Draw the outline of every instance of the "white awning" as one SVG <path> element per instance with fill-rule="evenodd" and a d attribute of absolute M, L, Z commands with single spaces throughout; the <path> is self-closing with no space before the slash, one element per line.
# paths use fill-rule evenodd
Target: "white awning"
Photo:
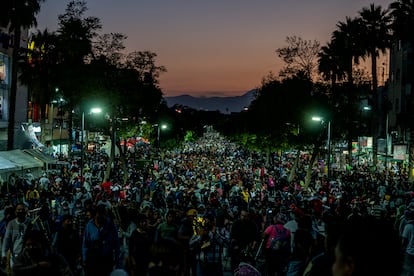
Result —
<path fill-rule="evenodd" d="M 20 150 L 13 150 L 11 151 L 0 151 L 0 158 L 6 159 L 8 162 L 14 164 L 16 167 L 16 169 L 25 169 L 38 168 L 42 168 L 43 166 L 43 162 L 34 158 Z"/>
<path fill-rule="evenodd" d="M 17 165 L 2 157 L 0 157 L 0 171 L 11 171 L 15 169 L 20 169 L 17 166 Z"/>

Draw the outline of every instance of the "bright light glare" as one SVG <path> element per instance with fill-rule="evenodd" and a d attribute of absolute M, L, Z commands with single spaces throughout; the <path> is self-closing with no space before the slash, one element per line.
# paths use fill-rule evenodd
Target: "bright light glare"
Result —
<path fill-rule="evenodd" d="M 93 108 L 91 109 L 91 113 L 97 114 L 95 113 L 101 113 L 102 112 L 101 108 Z"/>
<path fill-rule="evenodd" d="M 165 124 L 162 124 L 161 127 L 161 129 L 166 129 L 169 127 Z"/>
<path fill-rule="evenodd" d="M 311 118 L 313 119 L 311 120 L 316 121 L 322 121 L 322 118 L 317 116 L 315 116 Z"/>

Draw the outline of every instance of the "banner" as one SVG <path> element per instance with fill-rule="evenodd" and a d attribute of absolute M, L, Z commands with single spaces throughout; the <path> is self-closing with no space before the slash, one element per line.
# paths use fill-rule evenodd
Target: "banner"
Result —
<path fill-rule="evenodd" d="M 407 158 L 407 145 L 394 145 L 394 147 L 393 158 L 397 160 L 406 160 Z"/>

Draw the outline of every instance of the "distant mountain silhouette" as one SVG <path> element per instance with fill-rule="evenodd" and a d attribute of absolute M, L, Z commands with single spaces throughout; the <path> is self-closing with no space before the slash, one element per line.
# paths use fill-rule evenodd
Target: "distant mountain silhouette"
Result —
<path fill-rule="evenodd" d="M 172 107 L 176 105 L 180 105 L 186 107 L 192 108 L 197 110 L 214 111 L 219 111 L 224 114 L 229 114 L 233 112 L 241 112 L 245 107 L 249 107 L 251 102 L 253 101 L 255 97 L 256 89 L 254 89 L 249 91 L 243 95 L 239 96 L 225 97 L 195 97 L 188 95 L 184 95 L 169 97 L 165 97 L 168 107 Z"/>

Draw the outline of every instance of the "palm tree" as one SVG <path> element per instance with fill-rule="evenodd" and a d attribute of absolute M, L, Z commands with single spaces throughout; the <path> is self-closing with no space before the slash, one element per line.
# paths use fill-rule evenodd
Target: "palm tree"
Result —
<path fill-rule="evenodd" d="M 372 3 L 369 8 L 365 7 L 359 12 L 361 17 L 363 32 L 362 39 L 361 43 L 363 48 L 365 48 L 366 54 L 371 57 L 372 86 L 373 93 L 375 93 L 378 86 L 377 71 L 377 59 L 379 56 L 379 52 L 385 54 L 390 45 L 391 37 L 391 27 L 390 29 L 391 18 L 388 10 L 383 10 L 381 6 L 376 6 Z"/>
<path fill-rule="evenodd" d="M 399 0 L 390 4 L 389 8 L 390 10 L 390 14 L 392 17 L 392 29 L 396 38 L 401 40 L 405 42 L 409 42 L 414 43 L 414 34 L 411 29 L 414 24 L 414 0 Z"/>
<path fill-rule="evenodd" d="M 376 95 L 378 85 L 377 70 L 377 58 L 379 57 L 379 53 L 385 54 L 386 50 L 389 48 L 391 40 L 391 27 L 390 29 L 391 18 L 388 10 L 383 10 L 381 6 L 376 6 L 372 3 L 369 8 L 365 7 L 359 12 L 361 23 L 362 21 L 361 28 L 362 34 L 360 44 L 366 55 L 371 57 L 372 89 L 372 95 Z M 373 159 L 375 165 L 377 161 L 377 137 L 375 133 L 373 136 Z M 373 111 L 371 115 L 376 116 L 378 112 Z M 377 107 L 377 104 L 374 104 L 374 111 Z M 373 97 L 374 101 L 377 97 Z"/>
<path fill-rule="evenodd" d="M 347 136 L 348 144 L 348 163 L 352 164 L 352 134 L 354 118 L 351 116 L 357 114 L 355 107 L 357 98 L 355 94 L 353 72 L 354 63 L 359 65 L 359 59 L 364 56 L 364 50 L 360 47 L 361 35 L 361 27 L 362 21 L 357 18 L 353 19 L 346 16 L 346 21 L 337 23 L 337 30 L 334 31 L 332 35 L 332 43 L 338 58 L 338 63 L 340 71 L 345 72 L 347 83 L 346 91 L 347 89 L 347 100 L 346 106 L 348 109 L 349 117 L 347 117 L 347 124 L 346 128 L 348 132 Z"/>
<path fill-rule="evenodd" d="M 14 145 L 15 114 L 17 90 L 18 60 L 20 56 L 20 42 L 22 33 L 22 29 L 26 29 L 37 25 L 36 15 L 40 10 L 40 4 L 44 0 L 9 0 L 7 1 L 3 1 L 0 11 L 0 26 L 8 28 L 9 33 L 13 33 L 14 38 L 13 41 L 13 45 L 11 71 L 11 81 L 9 105 L 8 139 L 7 146 L 7 150 L 12 150 Z"/>
<path fill-rule="evenodd" d="M 353 88 L 352 87 L 354 83 L 353 76 L 353 67 L 354 63 L 359 65 L 359 59 L 364 56 L 364 52 L 360 45 L 361 37 L 361 20 L 357 18 L 353 19 L 349 17 L 346 17 L 346 21 L 342 22 L 340 21 L 337 25 L 337 30 L 334 31 L 332 35 L 332 42 L 335 46 L 338 52 L 338 56 L 340 59 L 339 63 L 343 72 L 345 72 L 349 88 Z"/>
<path fill-rule="evenodd" d="M 334 86 L 335 88 L 337 81 L 341 81 L 345 78 L 345 73 L 341 69 L 339 53 L 338 49 L 335 48 L 336 45 L 331 40 L 326 46 L 322 46 L 320 51 L 318 55 L 318 70 L 322 77 L 326 81 L 331 81 L 331 91 L 334 91 Z"/>

